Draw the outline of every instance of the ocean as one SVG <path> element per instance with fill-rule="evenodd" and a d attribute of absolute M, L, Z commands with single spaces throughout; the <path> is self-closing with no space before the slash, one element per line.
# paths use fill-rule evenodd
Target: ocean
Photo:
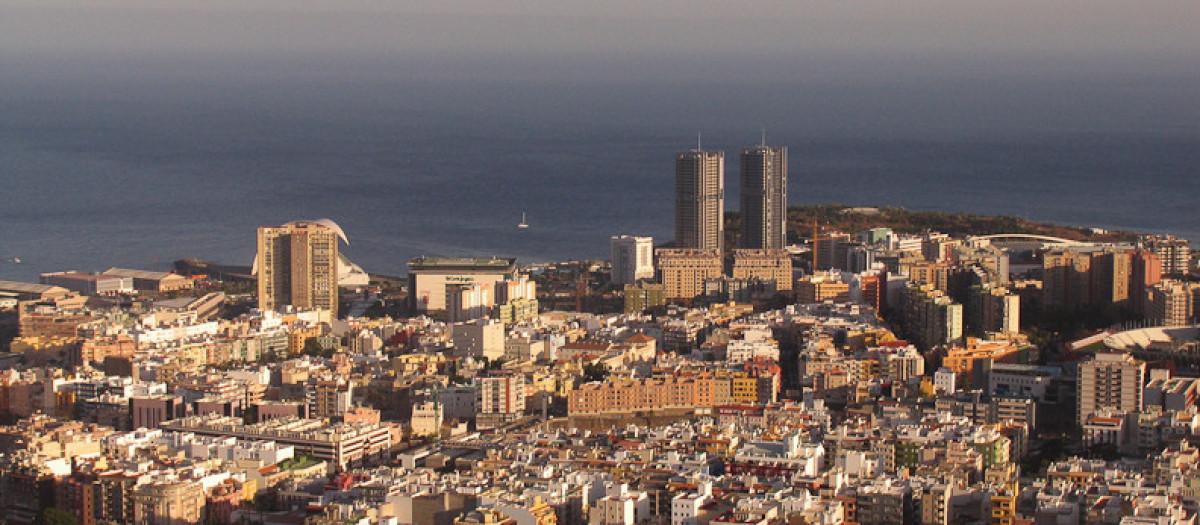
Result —
<path fill-rule="evenodd" d="M 738 207 L 738 150 L 761 141 L 789 146 L 789 198 L 792 205 L 831 203 L 902 206 L 910 209 L 1010 215 L 1071 225 L 1170 233 L 1200 242 L 1196 208 L 1200 190 L 1200 103 L 1193 74 L 1144 76 L 1136 72 L 995 73 L 894 76 L 856 72 L 823 77 L 792 74 L 773 79 L 765 66 L 705 77 L 601 69 L 593 74 L 517 70 L 495 65 L 479 76 L 463 65 L 441 73 L 437 66 L 378 63 L 231 63 L 161 61 L 136 64 L 79 63 L 21 64 L 0 69 L 0 279 L 35 280 L 40 272 L 126 267 L 165 270 L 173 260 L 189 256 L 247 266 L 254 257 L 256 227 L 309 218 L 331 218 L 342 226 L 350 240 L 343 253 L 372 273 L 403 275 L 406 261 L 418 255 L 513 256 L 525 263 L 607 257 L 609 236 L 634 233 L 665 241 L 673 235 L 673 153 L 701 145 L 726 151 L 726 209 Z M 530 228 L 515 228 L 525 212 Z"/>

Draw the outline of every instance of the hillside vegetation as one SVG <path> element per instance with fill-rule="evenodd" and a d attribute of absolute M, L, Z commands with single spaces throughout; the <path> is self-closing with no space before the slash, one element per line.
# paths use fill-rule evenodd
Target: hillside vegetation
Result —
<path fill-rule="evenodd" d="M 1099 233 L 1087 227 L 1076 227 L 1037 222 L 1014 216 L 991 216 L 961 213 L 914 211 L 898 207 L 869 207 L 832 204 L 826 205 L 789 207 L 788 216 L 788 243 L 795 243 L 811 238 L 814 221 L 819 222 L 822 232 L 837 231 L 853 234 L 874 227 L 890 228 L 898 233 L 917 234 L 927 231 L 936 231 L 957 237 L 1006 233 L 1037 234 L 1091 242 L 1110 242 L 1129 241 L 1136 237 L 1135 233 L 1114 231 Z M 730 246 L 736 246 L 736 238 L 740 231 L 740 218 L 738 212 L 726 212 L 726 232 L 732 237 Z"/>

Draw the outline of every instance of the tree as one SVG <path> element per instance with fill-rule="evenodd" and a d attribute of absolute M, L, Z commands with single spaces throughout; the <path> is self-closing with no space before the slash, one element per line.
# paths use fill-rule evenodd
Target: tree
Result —
<path fill-rule="evenodd" d="M 72 513 L 58 508 L 51 507 L 46 509 L 41 515 L 40 523 L 44 525 L 77 525 L 77 519 Z"/>
<path fill-rule="evenodd" d="M 326 348 L 319 342 L 318 338 L 310 337 L 306 341 L 301 353 L 308 356 L 330 358 L 336 353 L 334 348 Z"/>
<path fill-rule="evenodd" d="M 604 365 L 597 363 L 591 363 L 583 366 L 583 375 L 585 382 L 593 382 L 604 381 L 609 374 L 609 370 Z"/>

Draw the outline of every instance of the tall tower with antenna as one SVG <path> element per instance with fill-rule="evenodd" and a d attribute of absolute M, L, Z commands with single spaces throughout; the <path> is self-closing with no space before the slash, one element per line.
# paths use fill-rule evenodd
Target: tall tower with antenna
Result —
<path fill-rule="evenodd" d="M 787 146 L 767 146 L 764 129 L 761 145 L 743 148 L 740 161 L 741 173 L 741 230 L 740 244 L 742 248 L 755 249 L 782 249 L 786 246 L 787 196 Z"/>
<path fill-rule="evenodd" d="M 701 149 L 700 134 L 697 135 L 697 149 L 676 153 L 676 211 L 675 218 L 676 232 L 675 243 L 682 248 L 713 249 L 724 251 L 724 153 L 720 151 L 708 151 Z"/>

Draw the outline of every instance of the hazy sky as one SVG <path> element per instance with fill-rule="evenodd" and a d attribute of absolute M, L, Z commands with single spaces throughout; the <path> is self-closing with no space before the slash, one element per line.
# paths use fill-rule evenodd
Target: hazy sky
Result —
<path fill-rule="evenodd" d="M 556 0 L 167 0 L 104 0 L 92 2 L 56 0 L 0 0 L 0 57 L 61 55 L 164 56 L 180 53 L 214 57 L 284 53 L 368 54 L 416 57 L 563 56 L 581 54 L 612 58 L 690 56 L 851 56 L 980 58 L 999 57 L 1070 57 L 1135 61 L 1148 58 L 1195 63 L 1200 54 L 1200 0 L 764 0 L 756 1 L 612 0 L 583 2 Z"/>
<path fill-rule="evenodd" d="M 697 130 L 703 130 L 706 147 L 735 148 L 759 140 L 760 132 L 793 148 L 793 203 L 836 202 L 903 205 L 928 209 L 1039 215 L 1044 219 L 1118 227 L 1169 228 L 1199 241 L 1193 221 L 1196 143 L 1200 134 L 1200 0 L 241 0 L 0 0 L 0 194 L 21 205 L 0 208 L 0 257 L 23 257 L 24 267 L 54 270 L 113 264 L 150 267 L 149 257 L 200 256 L 231 263 L 251 260 L 254 226 L 304 217 L 333 216 L 351 232 L 355 260 L 376 271 L 403 272 L 401 261 L 421 253 L 500 254 L 523 242 L 512 225 L 526 208 L 533 225 L 565 220 L 521 257 L 575 257 L 605 250 L 611 233 L 669 233 L 672 151 L 692 146 Z M 1056 199 L 1054 187 L 1075 195 L 1083 188 L 1083 198 Z M 46 190 L 71 187 L 70 199 Z"/>

